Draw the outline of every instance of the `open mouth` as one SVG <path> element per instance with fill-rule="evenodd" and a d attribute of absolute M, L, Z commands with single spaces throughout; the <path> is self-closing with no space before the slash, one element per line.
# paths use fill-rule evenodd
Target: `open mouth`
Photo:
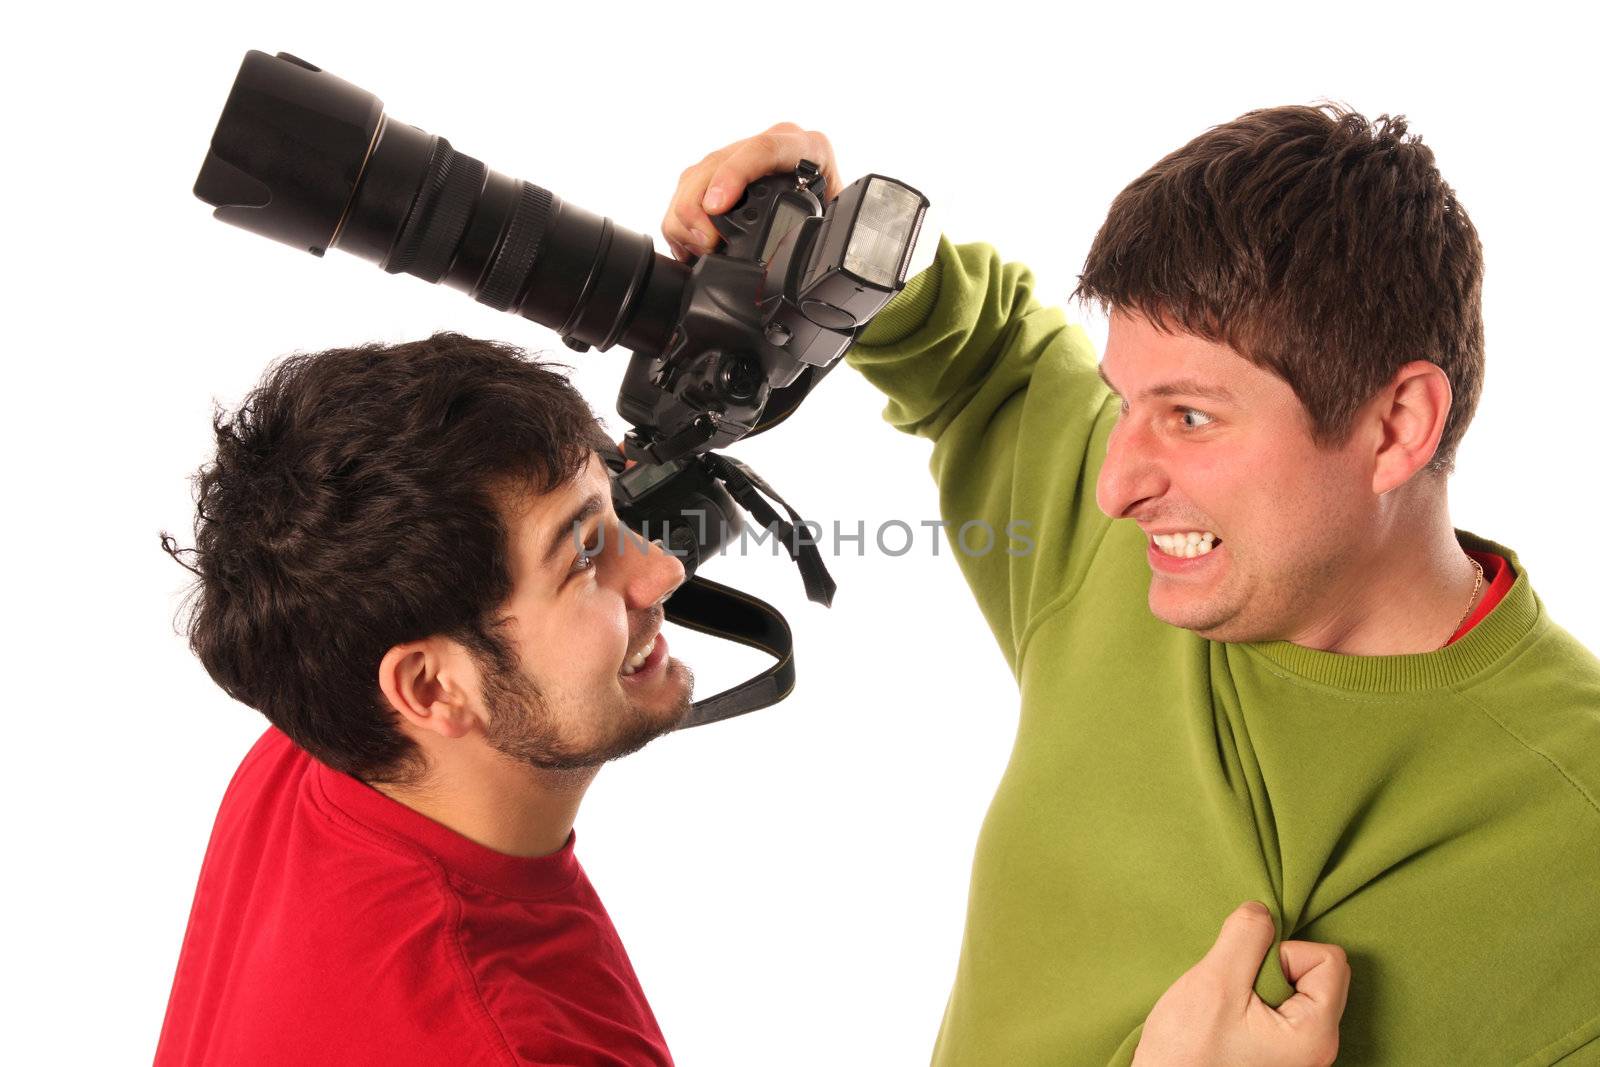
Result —
<path fill-rule="evenodd" d="M 1150 542 L 1161 555 L 1176 559 L 1191 559 L 1206 555 L 1222 544 L 1222 540 L 1210 531 L 1194 531 L 1168 534 L 1150 535 Z"/>
<path fill-rule="evenodd" d="M 632 680 L 641 680 L 657 671 L 666 658 L 667 652 L 667 644 L 664 636 L 659 633 L 643 649 L 628 658 L 618 672 L 621 677 Z"/>

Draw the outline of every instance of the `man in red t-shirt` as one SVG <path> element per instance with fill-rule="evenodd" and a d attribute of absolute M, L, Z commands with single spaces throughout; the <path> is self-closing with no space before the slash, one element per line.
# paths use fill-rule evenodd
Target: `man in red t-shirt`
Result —
<path fill-rule="evenodd" d="M 162 545 L 199 577 L 188 627 L 191 646 L 216 682 L 272 723 L 241 764 L 222 802 L 199 880 L 155 1060 L 162 1067 L 190 1064 L 670 1064 L 669 1052 L 616 931 L 573 853 L 575 813 L 599 766 L 678 726 L 691 705 L 692 674 L 666 652 L 662 602 L 685 578 L 679 560 L 620 527 L 596 450 L 607 443 L 586 403 L 564 378 L 501 344 L 441 333 L 424 341 L 296 355 L 278 363 L 235 413 L 216 422 L 217 458 L 199 472 L 195 549 Z"/>

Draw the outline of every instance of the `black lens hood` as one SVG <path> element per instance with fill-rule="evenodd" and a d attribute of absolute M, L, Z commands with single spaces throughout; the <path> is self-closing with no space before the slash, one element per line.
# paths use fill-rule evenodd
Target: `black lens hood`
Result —
<path fill-rule="evenodd" d="M 285 52 L 274 56 L 255 50 L 248 51 L 217 125 L 193 192 L 215 208 L 215 218 L 320 256 L 333 241 L 383 120 L 383 106 L 378 97 Z"/>

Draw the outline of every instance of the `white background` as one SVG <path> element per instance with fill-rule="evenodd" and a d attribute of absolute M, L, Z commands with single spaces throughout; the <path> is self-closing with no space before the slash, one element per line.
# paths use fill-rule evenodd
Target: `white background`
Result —
<path fill-rule="evenodd" d="M 322 261 L 215 222 L 190 190 L 220 108 L 245 50 L 291 51 L 380 96 L 393 116 L 438 134 L 490 165 L 653 236 L 680 170 L 709 150 L 787 119 L 831 135 L 847 181 L 870 170 L 902 177 L 931 196 L 953 240 L 986 240 L 1034 268 L 1045 300 L 1064 300 L 1111 197 L 1159 157 L 1201 131 L 1254 107 L 1337 98 L 1368 114 L 1406 113 L 1473 217 L 1487 250 L 1488 386 L 1451 487 L 1455 523 L 1514 547 L 1553 616 L 1592 648 L 1600 645 L 1594 554 L 1595 345 L 1594 82 L 1585 36 L 1540 6 L 1397 5 L 1076 11 L 1065 8 L 755 5 L 570 6 L 251 4 L 249 15 L 143 6 L 11 17 L 3 86 L 9 135 L 6 289 L 7 665 L 5 1028 L 5 1062 L 140 1063 L 152 1057 L 204 847 L 223 788 L 265 722 L 215 689 L 172 626 L 187 575 L 157 548 L 162 528 L 190 544 L 190 475 L 208 456 L 211 403 L 236 404 L 273 356 L 375 339 L 404 341 L 444 328 L 508 340 L 576 365 L 576 381 L 611 424 L 625 353 L 572 355 L 546 330 L 336 252 Z M 808 604 L 787 560 L 728 560 L 709 573 L 779 603 L 795 625 L 801 683 L 792 700 L 750 718 L 665 739 L 602 773 L 579 818 L 580 855 L 611 911 L 675 1054 L 684 1065 L 923 1063 L 934 1038 L 959 947 L 971 847 L 1015 729 L 1015 687 L 949 556 L 924 534 L 911 554 L 833 558 L 840 591 L 832 611 Z M 836 372 L 783 429 L 736 450 L 814 520 L 935 519 L 926 445 L 881 422 L 882 398 L 848 369 Z M 674 636 L 709 692 L 762 662 Z"/>

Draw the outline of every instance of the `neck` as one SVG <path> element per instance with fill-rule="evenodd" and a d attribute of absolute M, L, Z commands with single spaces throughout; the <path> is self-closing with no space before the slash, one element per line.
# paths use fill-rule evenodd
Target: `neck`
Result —
<path fill-rule="evenodd" d="M 1412 497 L 1383 502 L 1370 530 L 1360 540 L 1367 550 L 1348 561 L 1346 569 L 1327 583 L 1331 594 L 1320 603 L 1317 617 L 1287 639 L 1300 646 L 1334 653 L 1368 656 L 1414 654 L 1434 651 L 1444 646 L 1462 622 L 1469 603 L 1475 605 L 1483 590 L 1474 595 L 1478 572 L 1457 539 L 1449 515 L 1443 485 L 1422 485 L 1395 490 L 1391 497 L 1411 489 Z"/>
<path fill-rule="evenodd" d="M 429 768 L 428 777 L 415 787 L 373 783 L 374 788 L 420 814 L 495 852 L 523 858 L 547 855 L 558 851 L 566 844 L 582 799 L 599 768 L 558 771 L 545 770 L 511 760 L 475 738 L 424 746 Z"/>

